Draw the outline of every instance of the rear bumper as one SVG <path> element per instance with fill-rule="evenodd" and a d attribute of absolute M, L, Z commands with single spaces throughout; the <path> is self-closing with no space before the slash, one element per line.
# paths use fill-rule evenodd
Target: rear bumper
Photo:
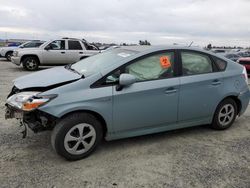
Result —
<path fill-rule="evenodd" d="M 14 64 L 18 65 L 18 67 L 21 63 L 21 61 L 20 57 L 16 57 L 12 56 L 11 58 L 11 62 Z"/>
<path fill-rule="evenodd" d="M 241 116 L 246 110 L 249 104 L 250 94 L 250 93 L 249 89 L 245 91 L 240 93 L 240 95 L 238 97 L 241 102 L 241 111 L 239 112 L 239 116 Z"/>

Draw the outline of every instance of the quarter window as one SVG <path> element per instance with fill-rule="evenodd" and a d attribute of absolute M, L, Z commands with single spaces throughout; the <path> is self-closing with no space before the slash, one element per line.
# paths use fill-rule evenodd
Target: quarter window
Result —
<path fill-rule="evenodd" d="M 79 41 L 74 41 L 70 40 L 68 41 L 69 49 L 70 50 L 82 50 L 82 47 Z"/>
<path fill-rule="evenodd" d="M 219 70 L 220 71 L 221 71 L 225 70 L 227 63 L 227 62 L 221 59 L 214 56 L 212 57 Z"/>
<path fill-rule="evenodd" d="M 208 56 L 203 54 L 192 52 L 181 52 L 182 65 L 182 69 L 183 75 L 193 75 L 207 73 L 213 72 L 213 69 L 212 62 Z"/>

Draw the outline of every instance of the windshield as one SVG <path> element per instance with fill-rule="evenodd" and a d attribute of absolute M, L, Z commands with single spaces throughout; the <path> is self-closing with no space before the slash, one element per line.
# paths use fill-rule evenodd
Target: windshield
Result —
<path fill-rule="evenodd" d="M 45 42 L 38 41 L 40 42 L 36 42 L 35 41 L 31 42 L 27 42 L 19 46 L 22 48 L 35 48 L 40 46 Z"/>
<path fill-rule="evenodd" d="M 137 51 L 128 50 L 122 49 L 113 49 L 115 50 L 106 51 L 102 53 L 89 57 L 78 62 L 74 64 L 72 64 L 71 69 L 72 69 L 83 75 L 85 76 L 83 77 L 87 77 L 94 74 L 99 72 L 108 67 L 116 63 L 117 62 L 126 58 L 137 53 Z"/>

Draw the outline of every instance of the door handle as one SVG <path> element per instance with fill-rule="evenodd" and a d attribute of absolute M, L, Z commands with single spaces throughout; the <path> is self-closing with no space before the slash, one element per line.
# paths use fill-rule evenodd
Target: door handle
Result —
<path fill-rule="evenodd" d="M 61 52 L 61 54 L 65 54 L 65 52 Z"/>
<path fill-rule="evenodd" d="M 217 86 L 215 85 L 220 85 L 221 83 L 221 81 L 217 79 L 213 81 L 212 84 L 212 85 Z"/>
<path fill-rule="evenodd" d="M 166 95 L 167 94 L 176 93 L 177 91 L 178 90 L 173 87 L 171 87 L 165 90 Z"/>
<path fill-rule="evenodd" d="M 79 54 L 83 54 L 83 52 L 79 52 Z"/>

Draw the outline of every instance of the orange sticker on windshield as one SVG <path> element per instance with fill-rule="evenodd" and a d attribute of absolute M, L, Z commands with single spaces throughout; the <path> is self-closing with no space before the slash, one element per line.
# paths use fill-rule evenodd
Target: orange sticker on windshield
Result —
<path fill-rule="evenodd" d="M 163 68 L 167 68 L 171 67 L 171 63 L 168 56 L 163 56 L 161 57 L 160 58 L 160 63 L 162 67 Z"/>

